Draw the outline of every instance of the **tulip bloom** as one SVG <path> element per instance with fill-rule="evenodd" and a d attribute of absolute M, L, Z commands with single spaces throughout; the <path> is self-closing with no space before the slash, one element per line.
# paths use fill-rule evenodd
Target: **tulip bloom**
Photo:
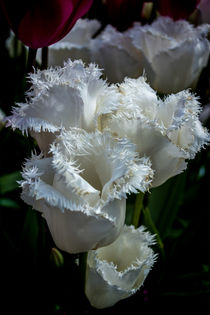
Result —
<path fill-rule="evenodd" d="M 198 6 L 199 11 L 200 9 L 201 15 L 201 22 L 204 23 L 209 23 L 210 25 L 210 4 L 209 0 L 201 0 Z"/>
<path fill-rule="evenodd" d="M 136 144 L 136 149 L 141 156 L 146 156 L 150 157 L 152 163 L 152 167 L 155 172 L 154 179 L 152 183 L 153 187 L 161 185 L 168 179 L 182 172 L 187 166 L 187 160 L 194 158 L 196 154 L 209 140 L 209 134 L 202 126 L 199 120 L 200 107 L 196 96 L 187 91 L 183 91 L 176 94 L 172 94 L 162 100 L 157 97 L 156 93 L 145 81 L 144 76 L 137 79 L 131 79 L 127 78 L 118 88 L 122 95 L 120 105 L 115 114 L 115 115 L 106 118 L 105 129 L 110 131 L 117 137 L 128 138 L 132 143 Z"/>
<path fill-rule="evenodd" d="M 117 27 L 120 30 L 124 30 L 131 26 L 134 21 L 139 21 L 141 18 L 141 13 L 144 1 L 140 0 L 105 0 L 104 2 L 107 10 L 108 18 L 108 22 L 113 25 Z"/>
<path fill-rule="evenodd" d="M 160 15 L 164 16 L 168 16 L 176 20 L 188 18 L 193 12 L 196 8 L 200 1 L 201 0 L 158 0 L 157 3 L 157 8 Z"/>
<path fill-rule="evenodd" d="M 189 87 L 195 87 L 201 72 L 203 68 L 207 65 L 210 52 L 210 45 L 207 37 L 210 27 L 208 24 L 196 27 L 185 21 L 181 20 L 175 22 L 171 19 L 166 17 L 160 17 L 150 25 L 146 25 L 142 27 L 139 25 L 135 25 L 130 32 L 130 37 L 132 38 L 132 42 L 138 53 L 141 61 L 149 81 L 152 87 L 162 93 L 171 93 L 178 92 Z"/>
<path fill-rule="evenodd" d="M 63 38 L 71 29 L 77 20 L 81 17 L 88 11 L 92 4 L 92 0 L 39 0 L 31 2 L 22 0 L 16 3 L 13 1 L 0 0 L 0 4 L 7 19 L 10 26 L 16 35 L 25 45 L 35 49 L 53 44 Z"/>
<path fill-rule="evenodd" d="M 69 253 L 77 253 L 86 251 L 110 244 L 117 238 L 124 223 L 126 206 L 126 193 L 136 193 L 138 189 L 143 192 L 149 188 L 153 175 L 148 158 L 137 159 L 134 145 L 125 140 L 121 141 L 115 141 L 110 134 L 97 132 L 92 134 L 80 129 L 74 129 L 67 133 L 62 133 L 51 146 L 51 158 L 41 158 L 34 156 L 26 163 L 22 174 L 23 178 L 21 185 L 23 189 L 22 194 L 22 199 L 36 210 L 41 211 L 46 220 L 53 238 L 57 247 Z"/>
<path fill-rule="evenodd" d="M 103 114 L 112 112 L 118 105 L 118 94 L 112 86 L 108 86 L 106 82 L 100 78 L 101 72 L 95 65 L 91 64 L 86 68 L 81 60 L 72 62 L 69 60 L 63 68 L 53 69 L 49 69 L 42 71 L 38 71 L 34 74 L 30 74 L 32 87 L 28 94 L 27 103 L 18 104 L 18 108 L 14 108 L 13 115 L 7 118 L 8 123 L 13 129 L 17 128 L 26 133 L 30 132 L 33 135 L 41 149 L 47 156 L 50 145 L 54 139 L 56 134 L 62 129 L 68 130 L 69 128 L 78 127 L 90 131 L 94 131 L 97 127 L 100 128 L 100 118 Z"/>
<path fill-rule="evenodd" d="M 93 39 L 87 37 L 78 45 L 71 39 L 67 42 L 60 44 L 60 51 L 57 43 L 56 48 L 49 52 L 50 59 L 54 61 L 53 65 L 60 65 L 61 58 L 67 59 L 71 55 L 76 59 L 82 57 L 87 62 L 94 62 L 104 69 L 104 75 L 109 82 L 116 83 L 122 82 L 125 77 L 138 78 L 144 71 L 152 87 L 162 93 L 174 93 L 190 87 L 194 88 L 196 85 L 202 70 L 207 64 L 210 52 L 210 47 L 207 35 L 210 28 L 208 24 L 197 27 L 193 26 L 186 21 L 175 21 L 166 17 L 160 17 L 150 25 L 146 25 L 142 26 L 137 23 L 131 28 L 124 32 L 119 32 L 109 24 L 103 32 Z M 91 21 L 86 20 L 85 22 L 87 29 L 91 29 Z M 75 25 L 75 35 L 80 33 L 79 26 L 83 24 L 78 23 L 78 29 Z"/>
<path fill-rule="evenodd" d="M 142 285 L 156 259 L 156 256 L 153 252 L 151 245 L 154 244 L 154 237 L 141 226 L 137 230 L 132 226 L 124 226 L 118 238 L 111 244 L 107 246 L 88 253 L 85 290 L 86 295 L 92 306 L 100 309 L 112 306 L 120 300 L 128 297 L 134 294 Z"/>
<path fill-rule="evenodd" d="M 142 74 L 144 69 L 147 77 L 152 87 L 162 93 L 172 93 L 180 91 L 187 88 L 196 86 L 199 77 L 202 70 L 207 64 L 210 52 L 210 47 L 207 35 L 210 28 L 208 24 L 197 27 L 195 27 L 185 21 L 174 21 L 167 17 L 160 17 L 150 25 L 146 25 L 142 26 L 137 23 L 127 31 L 123 33 L 117 31 L 109 25 L 95 43 L 93 52 L 96 63 L 103 68 L 108 80 L 112 82 L 121 82 L 125 76 L 136 78 Z"/>
<path fill-rule="evenodd" d="M 92 60 L 94 63 L 94 58 L 92 58 L 92 47 L 95 43 L 95 39 L 91 37 L 98 31 L 101 26 L 100 22 L 96 20 L 79 19 L 76 23 L 72 29 L 63 39 L 56 43 L 50 46 L 48 52 L 48 66 L 63 66 L 64 62 L 70 58 L 71 60 L 80 59 L 85 63 L 89 64 Z"/>

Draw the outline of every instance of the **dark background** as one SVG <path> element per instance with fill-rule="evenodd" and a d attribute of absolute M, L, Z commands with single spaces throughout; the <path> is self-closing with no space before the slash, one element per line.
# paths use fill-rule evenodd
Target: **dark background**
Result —
<path fill-rule="evenodd" d="M 21 201 L 20 196 L 21 191 L 16 182 L 21 178 L 20 171 L 24 161 L 36 147 L 34 140 L 8 128 L 2 127 L 0 131 L 1 154 L 0 173 L 0 282 L 1 289 L 0 298 L 0 314 L 7 314 L 99 314 L 115 314 L 123 311 L 127 314 L 146 314 L 150 311 L 170 313 L 174 310 L 199 310 L 198 314 L 206 314 L 205 309 L 210 306 L 210 220 L 209 197 L 209 163 L 210 155 L 208 149 L 201 151 L 190 164 L 186 172 L 168 181 L 160 187 L 152 190 L 147 197 L 147 203 L 150 209 L 151 218 L 144 212 L 141 216 L 141 223 L 145 224 L 153 233 L 156 228 L 164 247 L 157 246 L 153 249 L 159 254 L 158 260 L 145 282 L 144 286 L 133 296 L 118 303 L 112 308 L 101 310 L 96 310 L 90 307 L 88 300 L 84 296 L 79 267 L 75 264 L 76 255 L 69 255 L 63 252 L 64 264 L 58 268 L 59 259 L 52 255 L 52 250 L 55 246 L 44 220 L 39 214 Z M 0 107 L 8 116 L 14 103 L 24 101 L 26 58 L 26 51 L 23 47 L 20 56 L 10 57 L 5 46 L 5 41 L 9 34 L 9 29 L 4 17 L 0 11 L 0 67 L 1 71 L 0 96 Z M 209 96 L 209 65 L 203 72 L 197 92 L 200 96 L 203 105 L 207 103 Z M 132 196 L 128 199 L 128 210 L 133 208 L 134 200 Z M 205 123 L 209 128 L 209 119 Z M 129 214 L 126 221 L 129 223 Z"/>

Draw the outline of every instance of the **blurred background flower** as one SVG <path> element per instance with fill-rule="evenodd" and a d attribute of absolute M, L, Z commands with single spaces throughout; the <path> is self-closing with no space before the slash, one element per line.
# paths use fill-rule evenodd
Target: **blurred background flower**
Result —
<path fill-rule="evenodd" d="M 198 10 L 199 9 L 201 14 L 200 18 L 202 23 L 210 23 L 210 2 L 207 0 L 201 0 L 198 6 Z"/>
<path fill-rule="evenodd" d="M 185 19 L 189 17 L 195 10 L 198 5 L 200 1 L 201 0 L 157 0 L 157 9 L 160 15 L 164 16 L 168 16 L 174 19 L 174 20 Z"/>
<path fill-rule="evenodd" d="M 82 58 L 83 61 L 88 63 L 92 62 L 98 64 L 104 71 L 104 76 L 110 82 L 122 82 L 125 76 L 136 78 L 144 73 L 152 87 L 161 93 L 172 93 L 180 91 L 187 88 L 196 88 L 201 72 L 207 65 L 210 51 L 210 46 L 207 38 L 210 28 L 209 24 L 204 24 L 196 27 L 186 21 L 182 20 L 174 21 L 168 17 L 160 17 L 150 24 L 141 25 L 137 23 L 126 31 L 120 32 L 110 25 L 107 25 L 99 35 L 92 37 L 100 28 L 100 23 L 96 20 L 78 20 L 72 31 L 61 41 L 49 47 L 49 66 L 63 66 L 63 62 L 69 58 L 76 59 Z M 76 41 L 76 37 L 81 39 Z"/>
<path fill-rule="evenodd" d="M 22 0 L 18 2 L 1 0 L 0 4 L 11 28 L 20 40 L 27 46 L 33 48 L 37 48 L 47 46 L 56 42 L 63 38 L 70 30 L 78 19 L 86 13 L 92 4 L 92 0 L 61 0 L 47 0 L 43 1 L 39 0 L 35 1 L 28 1 Z"/>

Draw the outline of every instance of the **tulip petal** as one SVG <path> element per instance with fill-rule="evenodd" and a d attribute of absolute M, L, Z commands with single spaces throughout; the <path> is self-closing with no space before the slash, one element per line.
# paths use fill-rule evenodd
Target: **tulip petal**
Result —
<path fill-rule="evenodd" d="M 41 211 L 43 216 L 46 220 L 55 243 L 59 248 L 70 253 L 76 253 L 85 251 L 109 244 L 115 240 L 119 234 L 125 220 L 126 194 L 140 190 L 144 191 L 149 188 L 152 178 L 153 172 L 150 167 L 149 159 L 140 159 L 136 158 L 135 146 L 126 140 L 116 141 L 110 134 L 97 132 L 93 133 L 88 133 L 80 129 L 72 129 L 68 132 L 62 132 L 51 146 L 51 157 L 45 158 L 33 156 L 31 160 L 27 161 L 23 173 L 23 179 L 20 183 L 23 189 L 22 199 L 36 210 Z"/>
<path fill-rule="evenodd" d="M 152 167 L 155 172 L 152 184 L 153 187 L 158 186 L 165 182 L 169 178 L 178 174 L 185 170 L 187 166 L 186 160 L 194 158 L 196 153 L 209 142 L 209 135 L 207 130 L 203 128 L 199 120 L 199 114 L 201 109 L 197 97 L 188 91 L 183 91 L 176 94 L 171 94 L 163 100 L 157 98 L 156 94 L 146 83 L 144 77 L 136 79 L 126 79 L 123 83 L 119 85 L 119 90 L 122 94 L 121 103 L 114 115 L 109 115 L 105 117 L 104 130 L 109 130 L 116 137 L 127 138 L 136 145 L 136 149 L 140 156 L 145 155 L 151 159 Z"/>
<path fill-rule="evenodd" d="M 97 32 L 101 25 L 99 21 L 95 20 L 79 19 L 75 25 L 69 33 L 61 40 L 57 42 L 49 47 L 48 62 L 49 66 L 63 66 L 63 62 L 70 58 L 71 60 L 80 59 L 84 62 L 88 64 L 92 61 L 92 43 L 94 47 L 95 40 L 92 39 L 92 36 Z"/>
<path fill-rule="evenodd" d="M 111 112 L 118 106 L 118 95 L 116 91 L 112 86 L 108 86 L 104 80 L 100 79 L 101 71 L 95 65 L 90 64 L 86 69 L 82 61 L 76 61 L 72 62 L 69 60 L 63 68 L 49 69 L 42 71 L 38 71 L 34 74 L 30 75 L 32 87 L 28 94 L 28 99 L 27 103 L 18 104 L 18 107 L 13 109 L 13 115 L 7 118 L 8 126 L 12 126 L 13 129 L 18 128 L 24 133 L 30 131 L 37 141 L 41 149 L 46 155 L 49 150 L 49 144 L 54 138 L 53 134 L 57 134 L 62 129 L 68 129 L 74 127 L 78 127 L 83 128 L 89 131 L 94 130 L 97 126 L 100 115 Z"/>
<path fill-rule="evenodd" d="M 19 5 L 18 10 L 21 15 L 15 15 L 13 11 L 14 9 L 14 4 L 13 2 L 1 0 L 0 3 L 11 27 L 21 41 L 26 45 L 34 49 L 51 45 L 64 37 L 71 29 L 77 20 L 88 11 L 92 4 L 92 0 L 85 0 L 81 1 L 75 0 L 54 0 L 36 1 L 29 5 L 25 2 Z"/>
<path fill-rule="evenodd" d="M 156 258 L 150 246 L 154 243 L 154 237 L 145 231 L 144 227 L 141 227 L 135 230 L 133 226 L 124 226 L 118 238 L 110 245 L 88 253 L 85 292 L 92 306 L 98 308 L 104 308 L 112 306 L 120 300 L 128 297 L 136 292 L 143 283 L 153 264 Z"/>

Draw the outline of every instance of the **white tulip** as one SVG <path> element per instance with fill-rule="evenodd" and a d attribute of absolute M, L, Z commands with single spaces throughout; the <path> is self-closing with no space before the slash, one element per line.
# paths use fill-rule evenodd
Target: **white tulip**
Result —
<path fill-rule="evenodd" d="M 69 33 L 61 40 L 54 44 L 49 47 L 48 62 L 49 66 L 63 66 L 64 61 L 70 58 L 73 60 L 78 59 L 82 59 L 86 63 L 90 63 L 92 59 L 92 45 L 94 45 L 94 39 L 92 39 L 93 35 L 98 31 L 101 26 L 100 22 L 96 20 L 79 19 L 75 25 Z"/>
<path fill-rule="evenodd" d="M 92 61 L 96 62 L 100 67 L 104 68 L 104 72 L 110 82 L 122 82 L 125 77 L 137 78 L 145 71 L 148 80 L 153 88 L 163 93 L 172 93 L 180 91 L 187 88 L 195 86 L 202 70 L 207 64 L 210 51 L 210 46 L 207 38 L 207 34 L 210 29 L 208 24 L 196 27 L 183 20 L 174 21 L 168 17 L 160 17 L 150 25 L 141 26 L 139 23 L 135 23 L 133 27 L 122 33 L 118 31 L 109 24 L 105 29 L 101 35 L 96 38 L 93 48 L 92 57 Z"/>
<path fill-rule="evenodd" d="M 147 62 L 142 64 L 145 70 L 148 80 L 153 88 L 163 93 L 174 93 L 195 86 L 202 70 L 207 64 L 210 51 L 210 45 L 208 39 L 206 38 L 210 28 L 208 24 L 197 27 L 195 27 L 186 21 L 182 20 L 174 21 L 168 17 L 160 17 L 150 25 L 141 26 L 137 24 L 129 31 L 129 35 L 132 39 L 132 42 L 135 47 L 140 59 L 144 61 L 144 57 Z"/>
<path fill-rule="evenodd" d="M 110 134 L 97 132 L 95 133 L 88 133 L 78 129 L 74 129 L 70 132 L 61 134 L 51 146 L 51 157 L 43 158 L 33 157 L 31 160 L 27 161 L 22 175 L 24 179 L 21 183 L 23 190 L 22 195 L 22 199 L 36 210 L 41 211 L 46 220 L 55 243 L 59 248 L 70 253 L 76 253 L 85 251 L 107 245 L 115 240 L 124 224 L 126 205 L 125 199 L 127 193 L 136 193 L 138 189 L 143 192 L 149 188 L 153 174 L 151 169 L 149 160 L 145 158 L 139 159 L 136 157 L 135 146 L 126 140 L 118 141 L 114 140 Z"/>
<path fill-rule="evenodd" d="M 121 104 L 115 114 L 111 116 L 109 115 L 104 118 L 104 130 L 107 129 L 112 132 L 114 136 L 118 137 L 127 138 L 136 145 L 136 149 L 140 156 L 146 155 L 151 159 L 152 167 L 155 172 L 154 179 L 152 185 L 153 187 L 158 186 L 165 182 L 169 178 L 178 174 L 186 168 L 188 159 L 193 159 L 195 155 L 209 140 L 208 132 L 202 126 L 198 118 L 201 109 L 198 101 L 196 97 L 188 91 L 184 91 L 170 95 L 163 100 L 159 99 L 154 91 L 145 81 L 144 76 L 137 79 L 125 79 L 124 83 L 120 84 L 118 87 L 121 94 Z"/>
<path fill-rule="evenodd" d="M 147 62 L 146 60 L 142 61 L 140 56 L 137 54 L 131 38 L 127 32 L 122 33 L 118 31 L 110 25 L 108 25 L 103 32 L 96 37 L 92 46 L 91 60 L 97 64 L 104 69 L 104 75 L 110 83 L 115 83 L 122 82 L 125 77 L 129 77 L 136 78 L 142 74 L 143 70 L 144 63 Z"/>
<path fill-rule="evenodd" d="M 118 96 L 113 87 L 107 85 L 105 81 L 100 79 L 101 71 L 95 65 L 91 64 L 85 67 L 82 61 L 76 61 L 72 62 L 69 60 L 63 68 L 48 69 L 43 71 L 38 71 L 34 74 L 30 74 L 32 85 L 31 89 L 28 93 L 28 98 L 26 103 L 22 103 L 13 109 L 13 115 L 7 118 L 8 123 L 13 129 L 17 128 L 26 133 L 30 132 L 35 138 L 42 151 L 47 154 L 49 150 L 49 146 L 55 138 L 55 135 L 59 133 L 61 129 L 69 130 L 69 128 L 76 127 L 82 128 L 88 131 L 93 131 L 97 126 L 100 115 L 110 112 L 115 109 L 118 103 Z"/>
<path fill-rule="evenodd" d="M 154 243 L 154 237 L 149 232 L 145 232 L 145 228 L 141 226 L 137 230 L 132 226 L 124 226 L 118 238 L 111 244 L 96 250 L 93 250 L 88 253 L 86 275 L 85 293 L 92 306 L 100 309 L 112 306 L 120 300 L 124 299 L 134 294 L 142 285 L 146 277 L 154 263 L 156 258 L 156 256 L 150 246 Z"/>

